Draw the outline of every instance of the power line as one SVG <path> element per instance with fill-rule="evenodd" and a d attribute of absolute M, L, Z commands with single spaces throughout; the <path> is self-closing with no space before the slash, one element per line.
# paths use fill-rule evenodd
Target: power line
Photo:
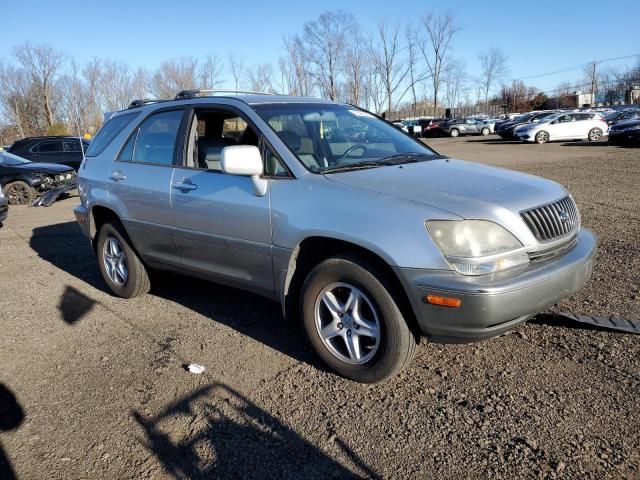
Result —
<path fill-rule="evenodd" d="M 627 59 L 640 56 L 640 52 L 635 54 L 622 56 L 618 57 L 614 57 L 598 60 L 583 63 L 576 66 L 570 67 L 563 69 L 551 72 L 539 74 L 519 78 L 516 80 L 523 80 L 539 78 L 547 76 L 555 75 L 560 73 L 564 73 L 570 71 L 595 63 L 597 64 L 612 61 Z"/>

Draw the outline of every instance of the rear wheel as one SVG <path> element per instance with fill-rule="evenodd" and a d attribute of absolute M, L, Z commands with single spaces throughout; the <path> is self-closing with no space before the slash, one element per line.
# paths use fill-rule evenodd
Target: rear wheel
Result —
<path fill-rule="evenodd" d="M 23 181 L 14 181 L 6 184 L 3 190 L 6 197 L 7 197 L 9 204 L 14 205 L 31 205 L 38 194 L 35 189 Z"/>
<path fill-rule="evenodd" d="M 489 135 L 490 131 L 491 130 L 487 127 L 483 127 L 485 128 L 482 128 L 481 133 L 484 137 L 485 136 Z"/>
<path fill-rule="evenodd" d="M 548 132 L 544 131 L 540 131 L 535 135 L 535 139 L 536 143 L 541 144 L 547 143 L 549 140 L 549 136 Z"/>
<path fill-rule="evenodd" d="M 455 128 L 450 131 L 450 132 L 451 137 L 458 137 L 460 134 L 459 130 Z"/>
<path fill-rule="evenodd" d="M 364 383 L 375 383 L 385 381 L 400 372 L 413 358 L 416 347 L 416 341 L 393 298 L 391 286 L 387 282 L 384 274 L 356 255 L 340 255 L 321 262 L 308 275 L 303 286 L 301 308 L 305 332 L 312 346 L 325 363 L 342 376 Z"/>
<path fill-rule="evenodd" d="M 108 222 L 101 226 L 97 239 L 96 248 L 100 271 L 104 280 L 115 295 L 125 298 L 133 298 L 147 293 L 150 288 L 150 282 L 146 268 L 132 247 L 124 229 L 118 222 Z"/>
<path fill-rule="evenodd" d="M 603 131 L 599 128 L 594 128 L 589 131 L 588 136 L 589 141 L 594 142 L 600 140 L 602 136 Z"/>

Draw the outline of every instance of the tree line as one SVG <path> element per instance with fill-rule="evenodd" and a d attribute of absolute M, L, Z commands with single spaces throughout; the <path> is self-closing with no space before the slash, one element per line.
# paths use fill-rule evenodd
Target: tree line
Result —
<path fill-rule="evenodd" d="M 276 62 L 251 64 L 238 52 L 212 53 L 202 58 L 190 56 L 168 59 L 152 70 L 115 60 L 95 58 L 83 64 L 50 45 L 27 42 L 14 47 L 11 58 L 0 61 L 0 110 L 3 125 L 0 129 L 0 140 L 7 142 L 16 137 L 42 134 L 95 132 L 102 122 L 104 112 L 123 109 L 135 98 L 173 98 L 178 91 L 193 88 L 206 89 L 229 88 L 304 96 L 315 96 L 348 102 L 378 113 L 406 108 L 442 114 L 442 106 L 451 107 L 505 103 L 532 102 L 540 92 L 519 82 L 504 82 L 508 75 L 507 58 L 499 48 L 493 47 L 478 53 L 480 68 L 476 75 L 469 75 L 465 61 L 455 57 L 453 47 L 461 26 L 455 14 L 427 12 L 411 23 L 403 25 L 382 20 L 370 31 L 364 31 L 352 14 L 340 10 L 326 12 L 303 25 L 299 32 L 282 37 L 281 55 Z M 501 90 L 492 94 L 501 85 Z"/>

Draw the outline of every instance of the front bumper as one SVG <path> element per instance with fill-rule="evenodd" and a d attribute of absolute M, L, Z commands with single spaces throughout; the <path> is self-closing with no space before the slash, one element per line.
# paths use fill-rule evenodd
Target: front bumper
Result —
<path fill-rule="evenodd" d="M 81 229 L 83 234 L 90 238 L 91 238 L 90 227 L 90 220 L 87 208 L 82 205 L 77 205 L 74 209 L 74 213 L 77 222 Z"/>
<path fill-rule="evenodd" d="M 640 131 L 633 131 L 629 132 L 625 131 L 611 131 L 610 129 L 608 137 L 608 143 L 612 145 L 623 145 L 640 144 Z"/>
<path fill-rule="evenodd" d="M 589 230 L 583 229 L 578 233 L 576 245 L 569 251 L 549 260 L 532 263 L 526 266 L 494 274 L 478 276 L 464 276 L 451 271 L 442 271 L 402 268 L 395 269 L 407 293 L 422 332 L 433 341 L 448 343 L 468 343 L 494 337 L 504 333 L 555 303 L 581 289 L 590 278 L 597 249 L 597 239 Z M 426 303 L 423 299 L 429 294 L 456 298 L 461 300 L 461 306 L 457 308 L 442 307 Z"/>

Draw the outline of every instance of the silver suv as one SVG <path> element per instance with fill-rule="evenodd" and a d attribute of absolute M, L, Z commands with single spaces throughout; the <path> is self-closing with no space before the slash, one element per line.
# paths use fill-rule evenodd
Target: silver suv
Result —
<path fill-rule="evenodd" d="M 80 202 L 75 211 L 78 222 L 92 242 L 104 280 L 116 295 L 129 299 L 150 290 L 149 269 L 170 270 L 245 289 L 281 302 L 285 318 L 301 320 L 313 349 L 335 371 L 359 382 L 379 382 L 394 376 L 413 358 L 419 336 L 442 342 L 471 342 L 500 335 L 582 287 L 590 277 L 597 243 L 593 233 L 581 227 L 579 212 L 570 194 L 561 185 L 538 177 L 444 157 L 393 125 L 357 107 L 336 102 L 281 96 L 208 93 L 187 90 L 171 101 L 134 101 L 129 109 L 115 113 L 94 138 L 80 170 Z"/>

